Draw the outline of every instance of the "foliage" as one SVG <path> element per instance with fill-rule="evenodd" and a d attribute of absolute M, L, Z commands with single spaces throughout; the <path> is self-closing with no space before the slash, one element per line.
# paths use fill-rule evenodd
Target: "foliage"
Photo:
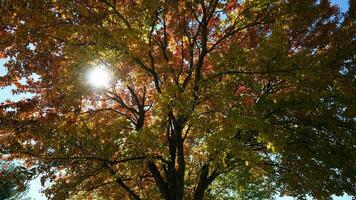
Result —
<path fill-rule="evenodd" d="M 15 163 L 0 162 L 0 199 L 5 200 L 9 200 L 24 199 L 24 195 L 26 194 L 27 185 L 26 180 L 30 178 L 30 174 L 28 170 L 27 170 L 23 167 L 13 164 Z"/>
<path fill-rule="evenodd" d="M 310 195 L 317 199 L 330 199 L 331 195 L 356 194 L 356 159 L 355 54 L 356 42 L 354 33 L 355 3 L 350 1 L 350 10 L 343 14 L 327 0 L 253 0 L 238 1 L 202 0 L 148 0 L 142 1 L 120 0 L 1 0 L 0 5 L 0 56 L 10 58 L 5 65 L 9 73 L 0 78 L 0 87 L 15 85 L 14 93 L 32 93 L 34 97 L 17 102 L 7 101 L 0 105 L 0 151 L 6 160 L 21 159 L 43 176 L 43 182 L 53 182 L 45 191 L 49 199 L 83 198 L 142 199 L 269 199 L 278 192 L 301 198 Z M 86 83 L 86 72 L 94 65 L 106 65 L 113 78 L 110 88 L 92 89 Z"/>

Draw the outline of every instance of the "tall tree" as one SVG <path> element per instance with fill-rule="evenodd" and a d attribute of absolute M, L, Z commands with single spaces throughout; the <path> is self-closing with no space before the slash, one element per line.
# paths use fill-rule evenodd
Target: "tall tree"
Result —
<path fill-rule="evenodd" d="M 142 1 L 120 0 L 1 0 L 0 5 L 0 54 L 10 59 L 5 65 L 9 73 L 0 78 L 1 87 L 15 85 L 14 93 L 32 93 L 34 97 L 16 102 L 8 101 L 0 105 L 0 150 L 6 160 L 21 159 L 41 173 L 43 181 L 53 181 L 46 191 L 48 199 L 98 197 L 120 199 L 162 199 L 171 200 L 194 199 L 269 199 L 277 192 L 301 198 L 310 195 L 318 199 L 330 199 L 331 195 L 356 194 L 356 186 L 355 85 L 355 4 L 350 1 L 350 10 L 343 14 L 327 0 L 247 0 L 243 1 L 201 0 L 152 0 Z M 94 89 L 88 86 L 85 73 L 94 65 L 105 65 L 112 75 L 111 86 Z"/>

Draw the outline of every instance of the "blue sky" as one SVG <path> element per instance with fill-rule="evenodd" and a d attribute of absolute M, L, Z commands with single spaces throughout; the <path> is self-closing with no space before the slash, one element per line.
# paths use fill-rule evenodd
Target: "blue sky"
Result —
<path fill-rule="evenodd" d="M 21 94 L 23 95 L 12 95 L 11 92 L 12 87 L 7 87 L 3 88 L 0 88 L 0 103 L 3 102 L 7 99 L 15 100 L 16 101 L 20 100 L 23 98 L 29 97 L 29 95 Z M 41 188 L 39 179 L 36 179 L 32 181 L 30 185 L 30 189 L 28 193 L 28 196 L 34 199 L 39 200 L 43 200 L 47 199 L 38 192 Z M 344 12 L 348 10 L 348 1 L 346 0 L 332 0 L 331 2 L 338 5 L 340 8 L 342 12 Z M 0 59 L 0 76 L 4 76 L 7 72 L 3 65 L 6 61 L 6 59 Z M 353 198 L 349 196 L 344 196 L 342 197 L 335 197 L 332 199 L 337 200 L 350 200 Z M 276 199 L 281 200 L 292 200 L 295 198 L 287 197 L 279 197 Z"/>

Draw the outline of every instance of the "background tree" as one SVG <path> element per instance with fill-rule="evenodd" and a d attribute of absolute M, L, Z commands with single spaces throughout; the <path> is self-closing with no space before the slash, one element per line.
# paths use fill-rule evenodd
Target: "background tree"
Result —
<path fill-rule="evenodd" d="M 31 178 L 31 171 L 17 164 L 13 163 L 0 162 L 0 199 L 4 200 L 8 200 L 25 199 L 24 195 L 25 196 L 27 188 L 27 180 Z"/>
<path fill-rule="evenodd" d="M 167 199 L 171 200 L 192 199 L 257 199 L 270 198 L 277 192 L 302 198 L 309 194 L 318 199 L 327 199 L 334 194 L 339 195 L 346 193 L 356 196 L 355 109 L 355 41 L 354 34 L 355 6 L 351 0 L 348 13 L 340 14 L 337 7 L 330 5 L 329 1 L 298 0 L 284 1 L 271 0 L 241 1 L 196 0 L 174 1 L 84 0 L 68 1 L 2 0 L 0 6 L 0 49 L 3 56 L 10 59 L 5 65 L 9 73 L 1 78 L 1 86 L 16 85 L 15 93 L 29 92 L 35 94 L 32 98 L 16 102 L 7 101 L 1 105 L 0 122 L 0 149 L 7 159 L 23 159 L 43 176 L 43 182 L 47 180 L 54 182 L 45 192 L 50 199 L 80 198 L 80 196 L 125 199 Z M 86 83 L 86 71 L 94 65 L 104 65 L 112 74 L 111 87 L 92 89 Z"/>

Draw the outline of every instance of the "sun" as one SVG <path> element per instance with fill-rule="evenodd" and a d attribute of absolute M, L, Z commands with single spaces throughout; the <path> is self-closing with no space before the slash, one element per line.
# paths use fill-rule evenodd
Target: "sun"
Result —
<path fill-rule="evenodd" d="M 89 70 L 87 76 L 87 80 L 88 84 L 95 88 L 105 88 L 109 87 L 111 80 L 111 74 L 107 68 L 106 69 L 104 65 L 99 65 L 94 67 Z"/>

